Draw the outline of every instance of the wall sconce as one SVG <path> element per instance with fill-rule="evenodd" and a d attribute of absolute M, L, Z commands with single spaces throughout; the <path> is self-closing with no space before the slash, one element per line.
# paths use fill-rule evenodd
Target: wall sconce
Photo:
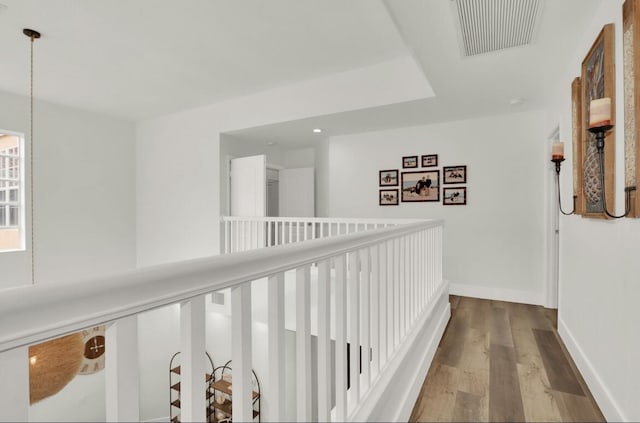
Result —
<path fill-rule="evenodd" d="M 564 160 L 564 143 L 560 142 L 552 143 L 552 157 L 551 161 L 555 163 L 556 177 L 558 200 L 558 205 L 560 212 L 564 215 L 571 215 L 575 213 L 575 195 L 573 199 L 574 201 L 574 206 L 572 212 L 565 212 L 562 208 L 561 201 L 560 188 L 560 184 L 559 177 L 561 168 L 561 164 Z"/>
<path fill-rule="evenodd" d="M 604 213 L 610 218 L 616 219 L 625 217 L 630 213 L 631 205 L 631 192 L 635 190 L 635 186 L 625 188 L 626 199 L 625 200 L 625 213 L 618 216 L 614 215 L 608 211 L 606 203 L 604 169 L 604 152 L 605 134 L 613 128 L 611 121 L 611 98 L 601 98 L 590 101 L 590 113 L 589 126 L 588 130 L 596 136 L 596 147 L 599 159 L 601 191 L 600 194 Z"/>

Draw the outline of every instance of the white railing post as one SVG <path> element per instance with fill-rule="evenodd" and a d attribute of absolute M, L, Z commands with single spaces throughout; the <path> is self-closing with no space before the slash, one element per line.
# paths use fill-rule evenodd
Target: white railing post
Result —
<path fill-rule="evenodd" d="M 336 351 L 335 355 L 336 365 L 335 369 L 336 373 L 335 378 L 336 382 L 335 387 L 336 404 L 335 408 L 336 412 L 336 421 L 346 421 L 347 413 L 347 365 L 346 361 L 347 355 L 346 347 L 347 341 L 347 307 L 346 296 L 347 298 L 345 255 L 339 255 L 335 261 L 335 273 L 336 277 L 335 282 L 335 295 L 336 309 L 335 313 L 336 325 Z"/>
<path fill-rule="evenodd" d="M 330 262 L 326 260 L 318 264 L 318 363 L 318 420 L 322 422 L 326 422 L 330 421 L 331 411 L 331 339 L 330 333 L 331 321 L 330 299 Z"/>
<path fill-rule="evenodd" d="M 370 260 L 370 250 L 367 248 L 362 250 L 361 267 L 361 272 L 362 276 L 361 281 L 362 305 L 361 310 L 361 326 L 362 354 L 361 361 L 362 359 L 363 388 L 363 392 L 370 387 L 371 374 L 370 331 L 371 323 L 370 306 L 371 302 L 370 293 L 371 283 Z"/>
<path fill-rule="evenodd" d="M 107 422 L 130 422 L 139 421 L 140 417 L 139 408 L 139 373 L 138 350 L 138 316 L 134 315 L 117 320 L 106 326 L 105 343 L 105 406 Z"/>
<path fill-rule="evenodd" d="M 181 303 L 180 307 L 181 347 L 180 361 L 181 391 L 181 422 L 194 422 L 205 421 L 206 417 L 205 392 L 205 330 L 205 300 L 203 295 Z"/>
<path fill-rule="evenodd" d="M 180 304 L 180 394 L 181 422 L 196 422 L 205 420 L 205 392 L 204 388 L 205 376 L 205 311 L 204 296 L 199 296 Z"/>
<path fill-rule="evenodd" d="M 407 271 L 405 259 L 405 246 L 406 238 L 404 237 L 397 240 L 399 245 L 398 254 L 398 264 L 399 262 L 398 273 L 399 276 L 398 281 L 398 335 L 399 339 L 402 339 L 405 333 L 406 299 L 406 287 Z"/>
<path fill-rule="evenodd" d="M 297 421 L 306 422 L 312 420 L 312 391 L 311 368 L 310 300 L 310 270 L 308 265 L 296 270 L 296 365 L 297 385 L 296 389 L 297 393 Z"/>
<path fill-rule="evenodd" d="M 285 330 L 284 315 L 285 311 L 284 306 L 284 273 L 278 273 L 277 275 L 269 277 L 268 285 L 268 332 L 269 376 L 270 391 L 273 399 L 270 403 L 270 416 L 272 421 L 285 421 L 286 400 L 285 385 Z"/>
<path fill-rule="evenodd" d="M 380 363 L 380 316 L 382 315 L 380 307 L 380 267 L 379 263 L 380 249 L 381 248 L 380 244 L 376 244 L 371 250 L 371 311 L 370 315 L 371 321 L 371 327 L 370 331 L 371 335 L 372 355 L 372 372 L 375 372 L 375 376 L 379 373 Z"/>
<path fill-rule="evenodd" d="M 0 353 L 0 380 L 2 380 L 0 388 L 0 422 L 27 422 L 29 419 L 29 398 L 30 394 L 29 389 L 29 357 L 28 346 L 16 348 Z"/>
<path fill-rule="evenodd" d="M 379 245 L 379 287 L 380 309 L 380 315 L 378 319 L 380 326 L 379 334 L 380 368 L 386 363 L 388 355 L 387 351 L 388 345 L 388 332 L 389 316 L 388 312 L 389 302 L 389 293 L 388 286 L 390 285 L 388 271 L 388 243 L 385 242 Z"/>
<path fill-rule="evenodd" d="M 348 260 L 349 270 L 348 274 L 350 307 L 349 308 L 349 330 L 350 352 L 350 400 L 353 409 L 358 402 L 360 397 L 360 375 L 359 371 L 360 365 L 360 334 L 359 332 L 360 324 L 359 320 L 360 316 L 360 301 L 359 278 L 359 256 L 357 252 L 353 252 L 348 254 Z"/>
<path fill-rule="evenodd" d="M 252 339 L 251 316 L 251 281 L 231 289 L 232 304 L 232 346 L 233 384 L 233 399 L 232 420 L 238 422 L 253 422 L 252 391 Z"/>

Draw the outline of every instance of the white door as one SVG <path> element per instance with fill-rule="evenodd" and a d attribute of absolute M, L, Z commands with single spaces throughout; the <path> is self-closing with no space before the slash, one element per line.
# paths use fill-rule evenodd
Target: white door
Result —
<path fill-rule="evenodd" d="M 266 157 L 263 155 L 237 158 L 231 160 L 230 169 L 230 203 L 231 201 L 230 214 L 233 216 L 266 216 Z"/>
<path fill-rule="evenodd" d="M 266 159 L 264 155 L 231 159 L 230 167 L 230 212 L 231 216 L 250 217 L 264 217 L 266 213 Z M 231 251 L 239 251 L 265 247 L 265 223 L 249 222 L 232 226 L 232 232 L 229 237 L 232 244 Z"/>

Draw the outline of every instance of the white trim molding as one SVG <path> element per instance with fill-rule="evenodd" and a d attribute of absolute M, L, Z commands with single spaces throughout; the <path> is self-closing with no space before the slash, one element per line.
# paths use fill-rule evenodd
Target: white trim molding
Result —
<path fill-rule="evenodd" d="M 559 317 L 558 322 L 558 332 L 566 347 L 579 370 L 606 420 L 610 422 L 618 422 L 629 421 L 625 416 L 621 408 L 614 398 L 611 393 L 602 380 L 589 359 L 580 346 L 563 320 Z"/>
<path fill-rule="evenodd" d="M 544 305 L 543 294 L 539 292 L 526 291 L 507 289 L 489 287 L 476 285 L 453 283 L 450 284 L 450 294 L 454 295 L 477 298 L 502 301 L 519 303 L 537 305 Z"/>

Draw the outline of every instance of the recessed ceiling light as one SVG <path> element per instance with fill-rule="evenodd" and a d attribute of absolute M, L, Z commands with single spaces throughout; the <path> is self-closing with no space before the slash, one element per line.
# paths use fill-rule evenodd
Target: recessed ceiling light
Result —
<path fill-rule="evenodd" d="M 322 129 L 320 128 L 315 128 L 314 130 L 313 128 L 313 133 L 321 133 L 322 131 Z"/>
<path fill-rule="evenodd" d="M 509 101 L 510 105 L 515 106 L 522 105 L 526 100 L 522 98 L 514 98 Z"/>
<path fill-rule="evenodd" d="M 276 142 L 272 141 L 268 141 L 265 143 L 269 146 L 273 146 L 276 145 Z"/>

